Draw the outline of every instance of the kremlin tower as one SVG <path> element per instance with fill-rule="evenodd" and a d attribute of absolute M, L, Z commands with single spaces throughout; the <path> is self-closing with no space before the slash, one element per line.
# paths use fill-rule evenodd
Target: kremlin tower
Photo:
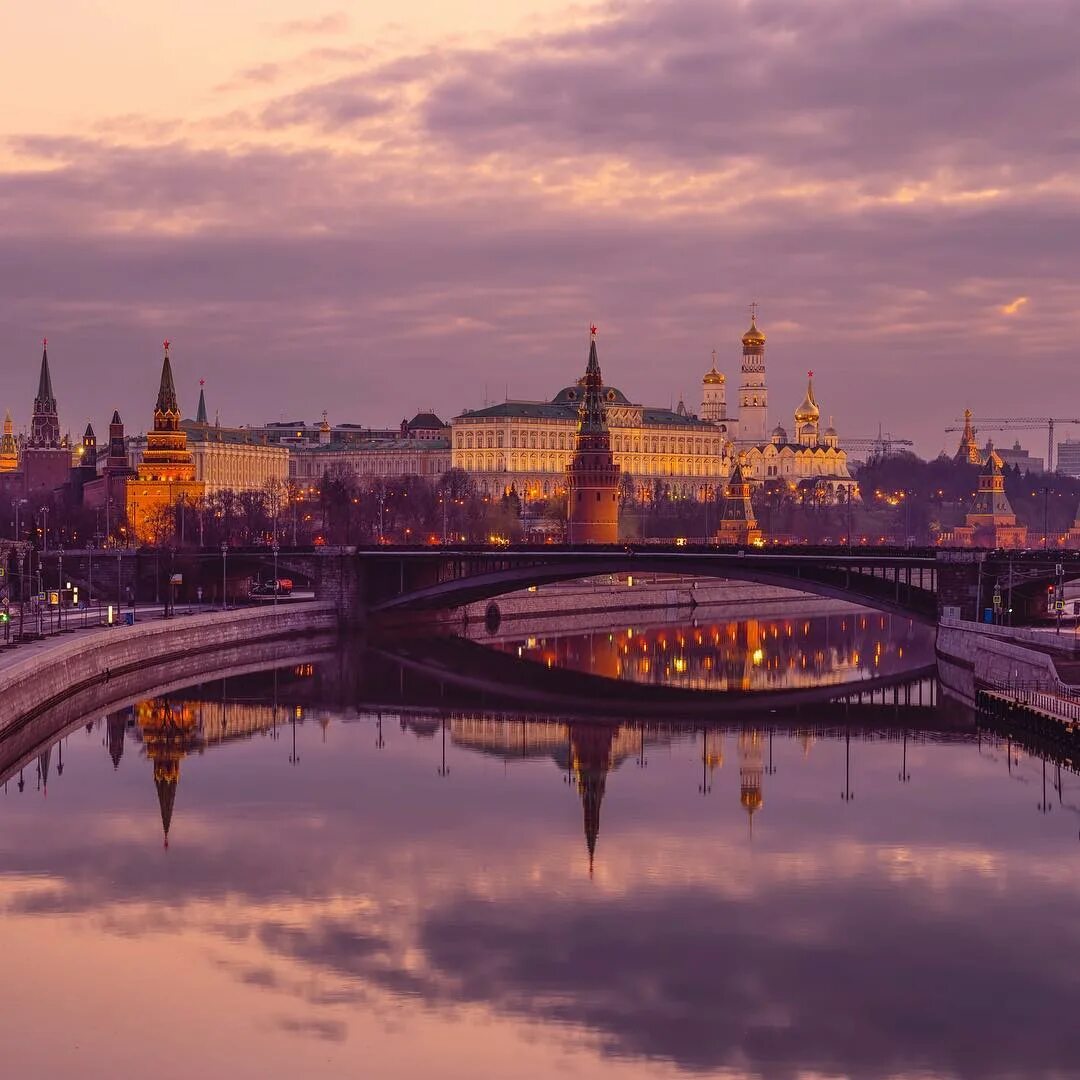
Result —
<path fill-rule="evenodd" d="M 742 377 L 739 392 L 739 404 L 737 444 L 740 448 L 763 445 L 768 441 L 767 412 L 767 393 L 765 363 L 765 348 L 766 336 L 756 325 L 756 302 L 751 307 L 751 326 L 742 337 L 743 352 L 741 369 Z"/>
<path fill-rule="evenodd" d="M 1005 490 L 1001 459 L 990 444 L 985 465 L 979 479 L 979 489 L 970 510 L 965 517 L 965 524 L 939 536 L 939 544 L 967 547 L 980 547 L 1004 549 L 1021 549 L 1027 546 L 1028 528 L 1018 523 Z"/>
<path fill-rule="evenodd" d="M 53 391 L 47 353 L 47 339 L 44 339 L 40 371 L 38 392 L 35 398 L 28 442 L 28 446 L 34 448 L 56 449 L 61 445 L 59 424 L 56 399 Z"/>
<path fill-rule="evenodd" d="M 579 410 L 579 422 L 573 459 L 567 470 L 569 500 L 567 530 L 568 543 L 616 543 L 618 538 L 618 503 L 617 496 L 619 467 L 614 464 L 603 396 L 603 385 L 596 347 L 596 326 L 590 328 L 590 348 L 586 372 L 581 382 L 583 397 Z"/>
<path fill-rule="evenodd" d="M 983 461 L 982 456 L 976 441 L 976 434 L 972 422 L 972 413 L 970 409 L 964 409 L 964 427 L 959 446 L 954 459 L 957 463 L 965 463 L 977 465 L 981 465 Z"/>
<path fill-rule="evenodd" d="M 18 445 L 14 434 L 13 425 L 10 413 L 5 413 L 2 437 L 0 437 L 0 473 L 15 471 L 18 467 Z"/>
<path fill-rule="evenodd" d="M 156 534 L 164 527 L 163 516 L 182 499 L 195 502 L 205 494 L 205 485 L 196 481 L 194 460 L 187 446 L 187 435 L 180 425 L 181 415 L 177 400 L 169 354 L 169 343 L 166 339 L 158 395 L 154 412 L 154 427 L 147 437 L 147 446 L 136 477 L 127 484 L 127 517 L 137 539 L 153 542 Z"/>
<path fill-rule="evenodd" d="M 725 491 L 721 520 L 716 535 L 716 543 L 723 545 L 742 546 L 752 544 L 761 539 L 762 534 L 758 526 L 751 502 L 751 484 L 744 479 L 742 463 L 737 461 Z"/>
<path fill-rule="evenodd" d="M 37 495 L 47 497 L 69 482 L 72 460 L 70 449 L 61 438 L 56 399 L 53 390 L 47 352 L 47 340 L 43 340 L 38 392 L 34 400 L 29 436 L 22 456 L 23 490 L 27 496 Z"/>

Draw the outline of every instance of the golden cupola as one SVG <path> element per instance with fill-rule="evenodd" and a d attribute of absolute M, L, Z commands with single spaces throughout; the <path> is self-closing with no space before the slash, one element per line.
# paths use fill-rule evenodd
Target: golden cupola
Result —
<path fill-rule="evenodd" d="M 726 376 L 716 370 L 714 365 L 703 377 L 703 383 L 706 385 L 724 385 L 726 382 Z"/>
<path fill-rule="evenodd" d="M 820 410 L 814 397 L 812 383 L 813 371 L 808 373 L 808 384 L 806 394 L 803 401 L 795 413 L 795 419 L 798 424 L 817 423 L 820 418 Z"/>
<path fill-rule="evenodd" d="M 742 343 L 744 347 L 757 346 L 764 346 L 766 340 L 766 336 L 758 327 L 756 321 L 756 313 L 752 313 L 751 324 L 749 328 L 742 337 Z"/>

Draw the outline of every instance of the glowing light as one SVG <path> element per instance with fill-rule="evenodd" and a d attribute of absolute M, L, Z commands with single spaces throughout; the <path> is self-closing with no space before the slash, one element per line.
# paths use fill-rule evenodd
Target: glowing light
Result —
<path fill-rule="evenodd" d="M 1010 302 L 1000 306 L 999 310 L 1002 315 L 1011 316 L 1018 313 L 1028 302 L 1029 298 L 1026 296 L 1019 296 Z"/>

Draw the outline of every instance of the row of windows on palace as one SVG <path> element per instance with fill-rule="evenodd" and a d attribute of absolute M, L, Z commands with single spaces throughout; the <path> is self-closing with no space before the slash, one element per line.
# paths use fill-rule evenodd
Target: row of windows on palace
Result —
<path fill-rule="evenodd" d="M 612 450 L 617 453 L 670 453 L 720 456 L 722 449 L 722 439 L 718 436 L 629 436 L 613 431 L 611 435 Z M 572 450 L 574 445 L 574 431 L 532 431 L 519 435 L 515 430 L 510 431 L 510 449 L 555 450 Z M 454 445 L 456 450 L 487 449 L 504 449 L 504 432 L 500 429 L 481 432 L 456 432 Z"/>

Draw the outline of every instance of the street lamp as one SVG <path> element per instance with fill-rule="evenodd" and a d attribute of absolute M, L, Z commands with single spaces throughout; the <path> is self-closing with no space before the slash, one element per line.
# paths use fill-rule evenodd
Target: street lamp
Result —
<path fill-rule="evenodd" d="M 223 590 L 222 597 L 222 611 L 226 610 L 227 604 L 227 580 L 226 571 L 228 547 L 228 543 L 223 541 L 220 548 L 222 557 Z"/>
<path fill-rule="evenodd" d="M 272 545 L 273 561 L 273 574 L 274 578 L 273 587 L 273 607 L 276 612 L 278 601 L 278 555 L 280 547 L 275 535 Z"/>
<path fill-rule="evenodd" d="M 42 551 L 47 553 L 47 530 L 48 510 L 48 506 L 43 506 L 39 509 L 42 516 Z"/>

